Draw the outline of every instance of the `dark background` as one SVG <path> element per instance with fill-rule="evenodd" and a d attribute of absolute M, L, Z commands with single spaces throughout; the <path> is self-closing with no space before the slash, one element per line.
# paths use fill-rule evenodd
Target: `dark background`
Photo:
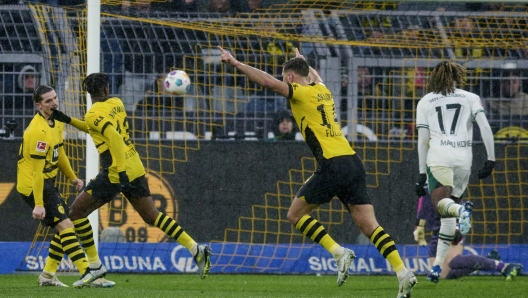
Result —
<path fill-rule="evenodd" d="M 277 193 L 277 181 L 290 181 L 289 169 L 302 169 L 301 157 L 312 158 L 311 153 L 304 142 L 216 141 L 202 141 L 199 145 L 199 150 L 187 150 L 187 162 L 179 162 L 175 164 L 176 174 L 164 176 L 174 189 L 179 206 L 178 222 L 196 241 L 203 242 L 215 240 L 223 241 L 226 228 L 237 229 L 240 216 L 251 216 L 252 204 L 264 205 L 265 193 Z M 414 184 L 418 173 L 417 154 L 415 150 L 392 150 L 391 160 L 402 160 L 379 166 L 390 167 L 389 175 L 377 175 L 379 187 L 368 187 L 375 208 L 378 221 L 399 244 L 413 244 L 412 232 L 415 220 L 417 198 L 414 192 Z M 0 206 L 0 241 L 32 241 L 38 223 L 31 216 L 31 210 L 20 198 L 14 188 L 6 200 Z M 3 157 L 0 182 L 16 182 L 16 164 L 19 141 L 1 141 L 0 147 Z M 331 236 L 340 243 L 355 243 L 359 231 L 348 214 L 341 225 L 332 226 Z M 474 149 L 474 164 L 470 184 L 479 184 L 475 173 L 484 164 L 486 152 L 483 144 L 475 144 Z M 377 144 L 377 150 L 372 149 L 358 150 L 358 154 L 365 160 L 375 160 L 383 150 L 378 149 L 384 144 Z M 526 236 L 512 236 L 511 243 L 527 243 Z M 149 145 L 149 156 L 155 159 L 159 148 Z M 174 156 L 174 152 L 168 147 L 161 151 L 164 157 Z M 503 145 L 496 145 L 496 151 L 498 156 L 505 151 Z M 376 176 L 369 174 L 368 181 L 370 185 L 376 184 Z M 141 156 L 145 156 L 145 147 L 138 143 L 137 147 Z M 373 172 L 374 162 L 365 162 L 367 170 Z M 187 141 L 187 146 L 198 147 L 198 143 L 192 144 Z M 154 171 L 158 162 L 148 166 Z M 503 169 L 504 165 L 497 163 L 497 169 Z M 300 186 L 294 185 L 293 193 Z M 473 216 L 480 216 L 474 212 Z"/>

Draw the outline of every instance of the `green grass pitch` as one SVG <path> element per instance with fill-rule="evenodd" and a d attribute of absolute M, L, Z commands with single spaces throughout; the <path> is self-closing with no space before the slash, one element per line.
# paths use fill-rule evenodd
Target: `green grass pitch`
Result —
<path fill-rule="evenodd" d="M 197 275 L 179 274 L 109 274 L 107 278 L 116 282 L 116 287 L 105 289 L 85 288 L 81 289 L 50 287 L 37 287 L 37 274 L 13 274 L 11 275 L 0 275 L 0 297 L 84 297 L 88 298 L 99 297 L 128 297 L 139 298 L 164 297 L 323 297 L 396 297 L 398 286 L 395 276 L 359 276 L 352 275 L 342 287 L 336 287 L 336 276 L 326 275 L 321 276 L 309 275 L 231 275 L 223 274 L 211 275 L 203 281 Z M 418 283 L 413 292 L 412 297 L 475 297 L 481 298 L 494 297 L 526 297 L 528 286 L 528 278 L 520 276 L 513 281 L 506 282 L 502 277 L 498 276 L 471 276 L 462 278 L 458 280 L 441 280 L 439 284 L 434 284 L 425 280 L 425 276 L 418 276 Z M 59 275 L 59 280 L 70 285 L 79 278 L 74 275 Z"/>

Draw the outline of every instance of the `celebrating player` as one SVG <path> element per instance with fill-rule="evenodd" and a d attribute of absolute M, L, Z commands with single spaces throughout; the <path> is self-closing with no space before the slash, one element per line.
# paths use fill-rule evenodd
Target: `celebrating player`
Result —
<path fill-rule="evenodd" d="M 430 273 L 430 281 L 438 283 L 441 273 L 441 268 L 456 231 L 456 220 L 459 216 L 459 227 L 462 235 L 466 235 L 470 229 L 470 215 L 472 204 L 467 201 L 463 206 L 458 203 L 468 184 L 472 165 L 473 119 L 478 123 L 487 152 L 488 160 L 478 174 L 478 179 L 483 179 L 489 176 L 494 168 L 495 160 L 493 135 L 478 95 L 456 88 L 456 84 L 464 85 L 467 80 L 467 74 L 465 68 L 453 62 L 445 61 L 439 63 L 432 71 L 429 80 L 429 85 L 432 92 L 424 96 L 419 102 L 417 107 L 416 126 L 418 130 L 418 149 L 420 178 L 416 186 L 416 193 L 420 196 L 425 194 L 423 188 L 427 180 L 433 203 L 441 217 L 438 246 L 435 260 Z"/>
<path fill-rule="evenodd" d="M 78 191 L 84 186 L 82 180 L 78 179 L 71 167 L 63 146 L 63 124 L 52 119 L 53 109 L 57 109 L 58 103 L 57 95 L 53 87 L 42 85 L 36 88 L 33 95 L 33 99 L 39 111 L 34 117 L 25 131 L 23 137 L 23 141 L 19 151 L 19 156 L 17 174 L 17 190 L 22 196 L 24 200 L 33 210 L 33 218 L 41 220 L 43 224 L 54 228 L 58 231 L 50 242 L 49 255 L 43 271 L 39 277 L 39 286 L 68 286 L 57 280 L 56 273 L 65 252 L 82 275 L 81 279 L 74 283 L 75 288 L 89 285 L 100 287 L 111 287 L 115 283 L 101 278 L 103 273 L 89 269 L 85 254 L 81 248 L 72 223 L 68 216 L 68 207 L 54 183 L 59 169 L 68 178 Z"/>
<path fill-rule="evenodd" d="M 496 251 L 491 251 L 487 258 L 477 255 L 462 255 L 464 247 L 464 237 L 457 231 L 447 254 L 444 262 L 441 267 L 440 279 L 456 279 L 470 274 L 478 270 L 483 271 L 500 272 L 508 282 L 521 273 L 522 265 L 513 263 L 506 263 L 502 262 Z M 436 212 L 426 186 L 425 194 L 418 199 L 417 222 L 414 233 L 415 239 L 420 246 L 427 246 L 424 230 L 425 225 L 432 233 L 429 242 L 429 254 L 430 262 L 434 262 L 437 250 L 440 225 L 440 215 Z"/>
<path fill-rule="evenodd" d="M 89 259 L 98 260 L 97 250 L 94 245 L 92 228 L 87 218 L 90 213 L 109 202 L 118 194 L 122 192 L 142 218 L 147 224 L 154 225 L 166 233 L 190 251 L 200 271 L 200 276 L 203 280 L 208 274 L 210 269 L 210 248 L 206 245 L 198 244 L 171 218 L 157 209 L 151 196 L 143 165 L 129 135 L 129 126 L 126 112 L 122 101 L 116 97 L 109 97 L 109 77 L 102 73 L 94 73 L 85 78 L 83 85 L 90 95 L 93 104 L 85 116 L 85 122 L 70 117 L 59 111 L 54 111 L 54 118 L 70 124 L 90 134 L 100 155 L 101 171 L 95 178 L 90 181 L 84 191 L 78 195 L 71 207 L 70 216 L 75 226 L 77 233 L 80 234 Z"/>
<path fill-rule="evenodd" d="M 289 99 L 293 115 L 303 137 L 315 156 L 318 166 L 316 173 L 306 181 L 294 198 L 287 214 L 288 219 L 301 232 L 315 242 L 320 244 L 335 258 L 338 268 L 337 286 L 343 285 L 349 275 L 349 267 L 355 256 L 353 251 L 343 247 L 334 241 L 317 220 L 309 215 L 311 211 L 328 202 L 335 196 L 344 204 L 363 234 L 369 237 L 381 254 L 390 262 L 397 274 L 399 282 L 399 290 L 398 297 L 408 297 L 417 281 L 412 272 L 406 268 L 401 259 L 393 240 L 378 223 L 366 187 L 366 173 L 361 160 L 343 135 L 338 121 L 336 117 L 333 96 L 323 83 L 319 75 L 296 50 L 296 57 L 283 65 L 283 81 L 278 80 L 269 74 L 240 62 L 221 47 L 217 47 L 221 50 L 221 61 L 231 65 L 246 75 L 251 81 L 271 90 Z"/>

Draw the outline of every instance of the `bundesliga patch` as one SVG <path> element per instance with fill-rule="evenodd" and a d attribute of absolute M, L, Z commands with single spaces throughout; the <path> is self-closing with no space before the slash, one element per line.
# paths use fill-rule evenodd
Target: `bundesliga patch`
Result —
<path fill-rule="evenodd" d="M 46 142 L 38 141 L 36 147 L 36 151 L 43 152 L 47 151 L 46 150 L 47 144 Z"/>

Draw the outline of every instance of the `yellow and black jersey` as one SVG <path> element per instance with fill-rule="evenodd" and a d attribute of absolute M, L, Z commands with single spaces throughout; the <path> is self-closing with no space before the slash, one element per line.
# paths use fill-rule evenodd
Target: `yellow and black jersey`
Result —
<path fill-rule="evenodd" d="M 59 151 L 63 149 L 63 123 L 55 121 L 53 125 L 48 124 L 48 120 L 43 117 L 40 113 L 37 113 L 27 127 L 23 135 L 23 140 L 19 150 L 19 156 L 17 170 L 17 191 L 25 196 L 29 196 L 33 190 L 34 185 L 34 179 L 46 179 L 55 178 L 57 174 L 59 166 Z M 42 188 L 37 192 L 42 193 Z M 35 176 L 34 172 L 40 172 Z M 40 196 L 36 195 L 37 200 Z"/>
<path fill-rule="evenodd" d="M 100 155 L 101 167 L 108 170 L 110 182 L 115 183 L 119 182 L 118 171 L 126 170 L 127 175 L 131 181 L 145 174 L 144 167 L 136 150 L 130 139 L 128 118 L 122 101 L 116 97 L 112 97 L 103 101 L 94 103 L 86 114 L 85 119 L 89 132 Z M 124 143 L 124 153 L 109 147 L 117 141 Z M 124 154 L 125 165 L 118 164 L 122 154 Z M 106 131 L 108 129 L 114 129 L 119 134 L 111 134 Z M 117 140 L 113 138 L 121 138 Z"/>
<path fill-rule="evenodd" d="M 344 137 L 339 124 L 334 104 L 333 96 L 325 85 L 318 83 L 314 83 L 303 86 L 295 83 L 289 84 L 289 94 L 288 99 L 290 100 L 292 112 L 296 122 L 305 140 L 318 162 L 338 156 L 349 155 L 355 154 L 346 138 Z"/>

